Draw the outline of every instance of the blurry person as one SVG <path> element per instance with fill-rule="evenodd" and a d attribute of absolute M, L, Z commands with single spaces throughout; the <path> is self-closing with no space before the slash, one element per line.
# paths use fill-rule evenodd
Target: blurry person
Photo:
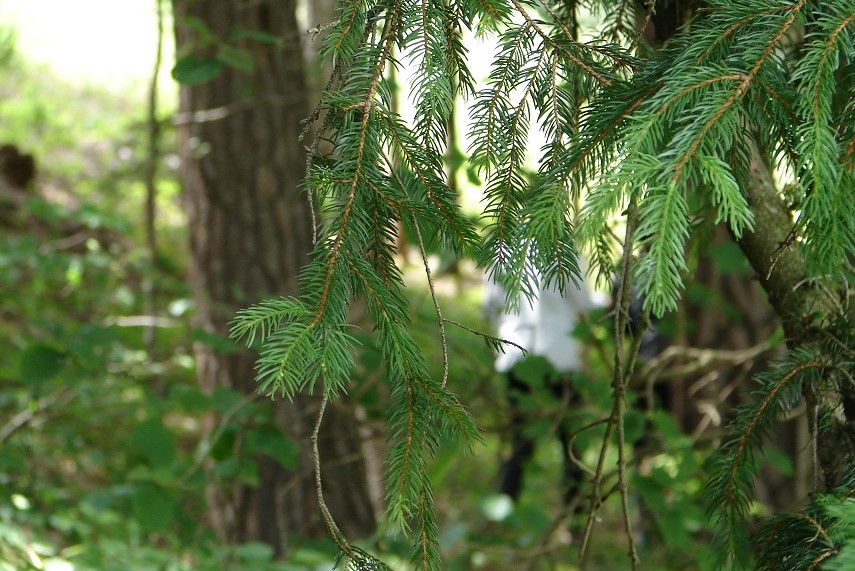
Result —
<path fill-rule="evenodd" d="M 486 287 L 485 306 L 499 338 L 509 341 L 526 349 L 527 354 L 512 345 L 505 344 L 503 352 L 497 354 L 494 367 L 506 379 L 510 412 L 511 452 L 501 468 L 499 490 L 516 502 L 523 488 L 524 471 L 535 451 L 535 438 L 527 434 L 527 430 L 537 419 L 537 412 L 524 405 L 525 398 L 540 387 L 546 387 L 558 401 L 578 402 L 570 379 L 581 370 L 583 362 L 583 347 L 581 342 L 572 336 L 581 316 L 594 308 L 594 304 L 584 284 L 568 284 L 563 295 L 557 288 L 541 286 L 530 299 L 521 295 L 518 312 L 506 310 L 506 292 L 497 284 L 489 281 Z M 569 433 L 559 420 L 557 431 L 563 459 L 562 488 L 565 503 L 570 503 L 577 496 L 583 471 L 573 459 Z"/>

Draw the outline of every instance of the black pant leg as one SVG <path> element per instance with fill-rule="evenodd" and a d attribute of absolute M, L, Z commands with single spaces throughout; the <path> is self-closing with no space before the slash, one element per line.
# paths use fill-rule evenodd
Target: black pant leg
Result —
<path fill-rule="evenodd" d="M 516 501 L 522 491 L 525 467 L 533 455 L 535 447 L 534 439 L 526 436 L 524 432 L 531 420 L 520 405 L 520 396 L 530 394 L 532 389 L 526 382 L 515 376 L 512 372 L 508 372 L 506 378 L 508 389 L 507 395 L 511 418 L 511 430 L 512 448 L 510 457 L 503 464 L 500 475 L 500 493 L 508 495 L 512 500 Z"/>

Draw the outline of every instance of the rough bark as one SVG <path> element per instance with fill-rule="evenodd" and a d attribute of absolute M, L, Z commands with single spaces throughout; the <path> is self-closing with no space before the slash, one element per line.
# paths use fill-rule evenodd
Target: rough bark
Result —
<path fill-rule="evenodd" d="M 770 303 L 781 320 L 789 343 L 796 344 L 805 336 L 806 328 L 811 323 L 811 314 L 818 312 L 828 313 L 828 301 L 808 282 L 804 261 L 798 243 L 788 238 L 794 224 L 789 211 L 775 188 L 770 174 L 771 170 L 759 156 L 755 156 L 751 166 L 752 185 L 745 189 L 748 202 L 754 216 L 754 231 L 745 234 L 738 242 L 755 271 L 760 284 L 766 292 Z"/>
<path fill-rule="evenodd" d="M 788 347 L 794 348 L 813 343 L 822 330 L 835 318 L 838 310 L 832 297 L 835 293 L 815 285 L 809 278 L 799 243 L 790 237 L 794 222 L 782 198 L 775 188 L 770 174 L 771 170 L 756 151 L 752 161 L 751 184 L 743 189 L 754 216 L 754 231 L 744 235 L 738 242 L 755 271 L 758 279 L 783 326 Z M 855 431 L 852 427 L 853 420 L 845 417 L 845 411 L 838 409 L 841 413 L 831 416 L 833 426 L 814 435 L 819 464 L 815 478 L 822 481 L 827 490 L 839 485 L 850 465 L 849 461 L 855 454 Z M 816 387 L 806 386 L 804 392 L 809 417 L 816 407 L 836 409 L 841 396 L 835 390 L 825 390 L 823 394 L 818 393 Z"/>
<path fill-rule="evenodd" d="M 296 294 L 299 270 L 307 261 L 311 246 L 310 212 L 298 189 L 305 173 L 305 153 L 297 141 L 301 121 L 308 113 L 302 56 L 295 15 L 295 0 L 262 0 L 241 3 L 230 0 L 173 0 L 178 57 L 191 53 L 198 57 L 213 56 L 219 46 L 200 43 L 199 34 L 186 24 L 191 17 L 203 21 L 217 39 L 227 42 L 234 29 L 262 31 L 282 38 L 280 46 L 245 39 L 234 45 L 251 53 L 254 65 L 250 72 L 224 66 L 215 79 L 202 85 L 182 86 L 180 94 L 179 138 L 182 160 L 181 175 L 188 219 L 190 246 L 189 278 L 197 307 L 196 327 L 223 337 L 236 310 L 267 297 Z M 266 456 L 257 457 L 258 485 L 212 483 L 209 487 L 209 508 L 213 526 L 223 539 L 232 542 L 258 540 L 270 543 L 281 555 L 292 534 L 314 538 L 326 532 L 318 515 L 309 441 L 318 402 L 308 397 L 272 402 L 272 416 L 281 430 L 300 447 L 298 467 L 288 470 Z M 373 531 L 376 519 L 367 485 L 354 410 L 341 406 L 329 411 L 320 437 L 327 503 L 345 533 L 361 537 Z M 223 353 L 206 344 L 196 345 L 197 373 L 200 385 L 209 392 L 221 386 L 249 394 L 255 392 L 254 355 L 247 351 Z"/>

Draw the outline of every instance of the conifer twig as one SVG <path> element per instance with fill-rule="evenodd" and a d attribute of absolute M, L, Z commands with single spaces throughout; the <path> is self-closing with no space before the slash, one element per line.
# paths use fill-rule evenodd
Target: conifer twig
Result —
<path fill-rule="evenodd" d="M 320 460 L 319 443 L 319 434 L 325 411 L 328 400 L 328 395 L 324 392 L 317 415 L 317 419 L 311 436 L 316 492 L 319 509 L 323 520 L 328 530 L 334 541 L 341 551 L 345 553 L 348 557 L 352 557 L 352 550 L 349 543 L 335 522 L 324 500 Z"/>
<path fill-rule="evenodd" d="M 310 116 L 302 120 L 303 128 L 298 137 L 298 142 L 302 142 L 311 129 L 312 125 L 319 119 L 328 95 L 336 84 L 341 85 L 344 79 L 342 59 L 335 61 L 334 67 L 318 101 Z M 306 165 L 306 175 L 310 175 L 320 144 L 322 135 L 330 126 L 332 117 L 328 112 L 314 137 L 310 146 L 305 147 L 307 152 Z M 313 245 L 317 243 L 318 230 L 317 217 L 312 189 L 307 187 L 307 200 L 310 213 L 313 241 Z M 338 18 L 326 24 L 319 25 L 306 31 L 307 34 L 312 34 L 312 41 L 322 32 L 340 24 L 342 19 Z M 363 35 L 363 42 L 367 39 L 370 26 L 366 25 Z"/>
<path fill-rule="evenodd" d="M 449 359 L 445 323 L 437 297 L 430 267 L 423 239 L 416 216 L 412 214 L 411 219 L 417 238 L 420 253 L 423 263 L 425 269 L 425 273 L 434 307 L 438 320 L 441 341 L 441 345 L 443 364 L 443 372 L 441 384 L 441 388 L 445 388 L 447 384 L 449 369 Z"/>
<path fill-rule="evenodd" d="M 636 45 L 644 34 L 650 23 L 653 17 L 656 13 L 655 8 L 655 0 L 645 0 L 644 5 L 646 12 L 645 17 L 638 29 L 638 30 L 633 39 L 632 43 Z"/>
<path fill-rule="evenodd" d="M 618 481 L 621 497 L 625 529 L 629 546 L 629 553 L 632 569 L 637 569 L 639 558 L 635 545 L 632 529 L 632 520 L 630 512 L 628 486 L 626 475 L 626 460 L 624 422 L 624 414 L 626 406 L 625 394 L 627 385 L 632 373 L 639 350 L 644 331 L 650 322 L 645 313 L 640 329 L 635 335 L 627 364 L 623 364 L 622 348 L 616 348 L 613 381 L 614 403 L 614 416 L 616 417 L 618 456 Z M 631 301 L 631 279 L 630 272 L 634 234 L 638 224 L 638 211 L 634 194 L 627 210 L 627 223 L 621 274 L 621 281 L 619 286 L 620 314 L 615 321 L 615 338 L 620 339 L 627 328 L 629 317 L 629 308 Z"/>
<path fill-rule="evenodd" d="M 313 41 L 321 33 L 327 30 L 340 24 L 340 17 L 330 22 L 324 24 L 320 24 L 307 30 L 306 29 L 306 33 L 311 35 Z"/>
<path fill-rule="evenodd" d="M 681 155 L 680 159 L 676 162 L 671 179 L 674 184 L 678 183 L 683 169 L 689 160 L 694 156 L 716 124 L 733 105 L 739 101 L 761 69 L 763 65 L 776 49 L 779 43 L 796 20 L 798 15 L 802 10 L 807 0 L 799 0 L 796 5 L 792 6 L 791 12 L 775 36 L 737 87 L 723 104 L 719 106 L 702 128 L 700 133 L 695 137 L 687 152 Z"/>
<path fill-rule="evenodd" d="M 596 80 L 600 84 L 604 86 L 608 86 L 612 84 L 612 80 L 606 77 L 589 65 L 563 48 L 540 27 L 537 22 L 524 8 L 518 0 L 510 0 L 520 14 L 532 28 L 543 40 L 543 41 L 557 50 L 566 58 Z"/>
<path fill-rule="evenodd" d="M 631 287 L 630 269 L 632 261 L 632 250 L 635 230 L 638 225 L 637 198 L 633 195 L 628 206 L 626 228 L 618 289 L 616 296 L 618 302 L 615 318 L 614 332 L 615 340 L 615 362 L 612 381 L 613 397 L 613 408 L 608 420 L 592 485 L 591 500 L 588 516 L 580 548 L 580 556 L 585 563 L 589 543 L 598 510 L 603 501 L 600 490 L 603 478 L 605 459 L 613 429 L 616 433 L 618 452 L 618 486 L 621 496 L 624 525 L 629 547 L 629 553 L 632 569 L 637 569 L 639 559 L 633 536 L 626 471 L 626 461 L 624 433 L 625 391 L 638 352 L 643 331 L 639 332 L 634 340 L 628 362 L 624 364 L 623 345 L 623 338 L 628 324 Z"/>
<path fill-rule="evenodd" d="M 383 35 L 383 48 L 380 54 L 380 58 L 375 66 L 365 97 L 353 107 L 361 107 L 362 114 L 357 141 L 355 163 L 352 176 L 349 181 L 347 198 L 343 208 L 338 230 L 329 251 L 325 276 L 322 283 L 322 289 L 313 325 L 319 323 L 323 317 L 326 309 L 333 281 L 333 275 L 336 263 L 340 255 L 348 224 L 354 209 L 359 181 L 365 176 L 362 170 L 366 168 L 366 158 L 365 149 L 368 136 L 369 119 L 375 104 L 375 97 L 386 65 L 390 57 L 395 40 L 395 32 L 396 24 L 394 19 L 387 20 Z"/>
<path fill-rule="evenodd" d="M 489 341 L 498 343 L 499 347 L 503 345 L 509 345 L 514 347 L 519 350 L 524 354 L 528 353 L 526 348 L 512 341 L 494 336 L 475 329 L 457 321 L 446 318 L 442 321 L 456 326 L 484 339 Z"/>

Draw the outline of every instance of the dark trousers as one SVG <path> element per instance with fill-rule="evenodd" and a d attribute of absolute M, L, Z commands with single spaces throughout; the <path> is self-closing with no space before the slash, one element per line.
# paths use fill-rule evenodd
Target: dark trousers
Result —
<path fill-rule="evenodd" d="M 517 500 L 523 488 L 524 480 L 524 472 L 535 451 L 536 440 L 526 434 L 526 429 L 537 420 L 536 411 L 527 410 L 521 403 L 521 397 L 532 394 L 532 388 L 527 382 L 515 376 L 512 369 L 506 376 L 507 386 L 507 395 L 511 416 L 511 438 L 512 442 L 511 455 L 503 464 L 500 475 L 500 492 L 509 496 L 513 501 Z M 583 471 L 573 458 L 577 451 L 571 449 L 569 432 L 559 418 L 556 434 L 562 451 L 562 470 L 561 485 L 565 504 L 569 504 L 578 495 L 583 475 Z M 561 375 L 549 378 L 544 378 L 542 382 L 559 401 L 567 399 L 572 403 L 579 401 L 569 381 L 569 375 Z"/>

